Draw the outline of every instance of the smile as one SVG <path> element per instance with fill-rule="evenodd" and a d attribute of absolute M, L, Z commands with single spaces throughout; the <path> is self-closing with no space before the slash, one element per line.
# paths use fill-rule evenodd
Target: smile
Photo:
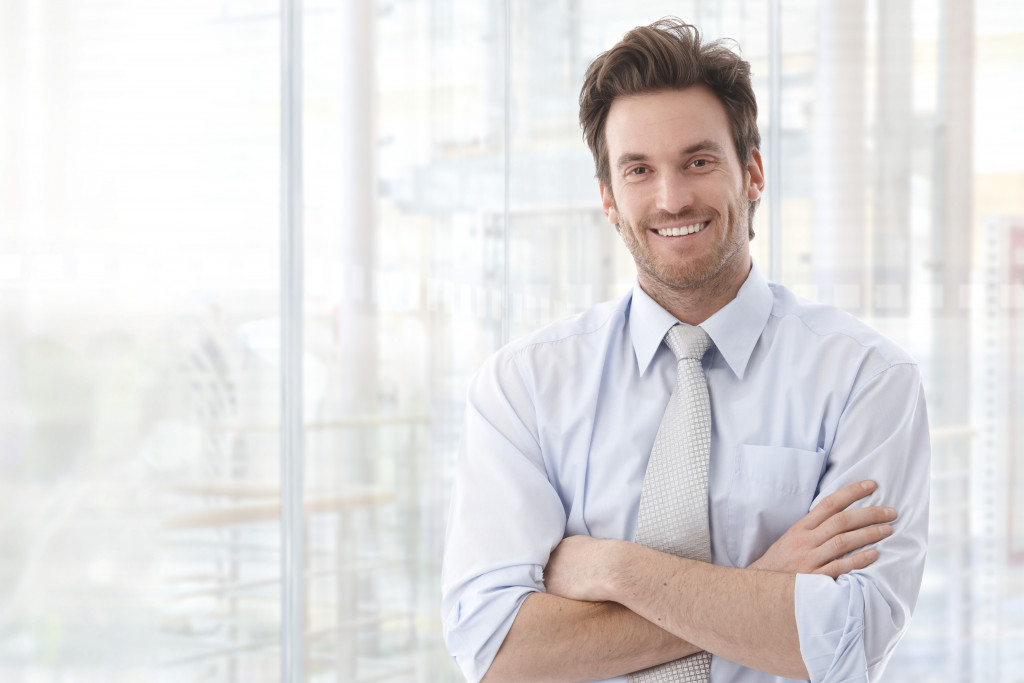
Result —
<path fill-rule="evenodd" d="M 655 230 L 660 236 L 671 236 L 669 237 L 689 235 L 698 232 L 707 226 L 708 222 L 693 224 L 694 225 L 667 228 Z"/>

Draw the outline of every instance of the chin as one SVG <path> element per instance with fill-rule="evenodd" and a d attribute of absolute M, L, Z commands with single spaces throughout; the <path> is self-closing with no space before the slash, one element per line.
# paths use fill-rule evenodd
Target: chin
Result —
<path fill-rule="evenodd" d="M 703 264 L 687 267 L 661 267 L 652 273 L 656 279 L 667 286 L 680 289 L 694 289 L 706 285 L 722 269 Z"/>

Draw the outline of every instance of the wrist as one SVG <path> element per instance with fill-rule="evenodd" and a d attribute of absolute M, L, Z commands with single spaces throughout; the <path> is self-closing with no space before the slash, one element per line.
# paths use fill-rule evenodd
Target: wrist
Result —
<path fill-rule="evenodd" d="M 601 585 L 602 592 L 606 595 L 605 600 L 624 603 L 634 586 L 636 577 L 635 565 L 638 553 L 642 552 L 645 548 L 634 543 L 618 540 L 609 540 L 607 547 L 603 548 L 602 559 L 603 567 Z"/>

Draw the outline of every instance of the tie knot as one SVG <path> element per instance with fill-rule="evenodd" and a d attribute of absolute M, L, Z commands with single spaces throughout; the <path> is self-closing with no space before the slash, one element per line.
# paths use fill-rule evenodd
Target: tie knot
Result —
<path fill-rule="evenodd" d="M 698 326 L 676 324 L 666 333 L 665 342 L 675 355 L 677 360 L 690 359 L 700 360 L 712 343 L 711 339 L 703 329 Z"/>

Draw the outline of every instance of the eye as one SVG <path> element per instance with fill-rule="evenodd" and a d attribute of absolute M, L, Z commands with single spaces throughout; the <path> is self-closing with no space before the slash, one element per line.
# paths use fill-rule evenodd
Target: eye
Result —
<path fill-rule="evenodd" d="M 637 176 L 645 174 L 649 171 L 647 168 L 642 166 L 638 166 L 631 169 L 627 171 L 627 175 L 632 175 Z"/>
<path fill-rule="evenodd" d="M 710 160 L 706 159 L 698 159 L 692 162 L 691 166 L 695 168 L 704 168 L 710 165 Z"/>

